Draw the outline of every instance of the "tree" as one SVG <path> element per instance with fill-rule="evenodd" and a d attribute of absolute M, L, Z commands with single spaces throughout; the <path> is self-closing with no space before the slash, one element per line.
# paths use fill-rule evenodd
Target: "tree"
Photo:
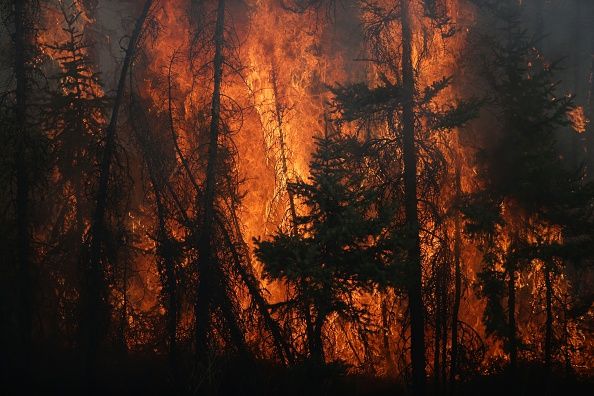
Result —
<path fill-rule="evenodd" d="M 36 62 L 39 53 L 37 45 L 37 30 L 39 26 L 39 4 L 34 1 L 5 1 L 0 4 L 6 34 L 7 62 L 5 73 L 7 83 L 0 97 L 4 149 L 2 167 L 2 178 L 5 187 L 2 195 L 4 231 L 5 235 L 2 245 L 2 261 L 7 264 L 5 268 L 7 276 L 2 288 L 6 290 L 6 306 L 2 307 L 6 317 L 6 324 L 1 327 L 12 345 L 7 345 L 7 355 L 1 359 L 7 364 L 7 369 L 18 367 L 20 373 L 29 373 L 33 348 L 35 301 L 37 294 L 33 285 L 35 256 L 33 234 L 36 223 L 34 202 L 43 172 L 43 153 L 45 142 L 38 127 L 34 121 L 37 114 L 37 96 L 34 88 L 43 77 Z"/>
<path fill-rule="evenodd" d="M 52 86 L 46 98 L 43 113 L 43 129 L 51 145 L 51 165 L 56 176 L 52 187 L 55 191 L 55 210 L 58 215 L 48 236 L 47 244 L 52 247 L 51 261 L 55 261 L 54 269 L 58 269 L 55 279 L 63 278 L 68 286 L 68 292 L 64 291 L 59 305 L 63 307 L 57 317 L 65 317 L 66 326 L 72 328 L 78 320 L 70 313 L 84 309 L 73 300 L 73 296 L 84 292 L 79 281 L 84 273 L 84 269 L 80 268 L 84 259 L 81 241 L 86 240 L 86 226 L 91 216 L 91 183 L 98 158 L 97 148 L 100 144 L 100 132 L 104 125 L 107 101 L 103 95 L 101 79 L 89 54 L 91 46 L 77 26 L 82 14 L 73 3 L 59 2 L 62 21 L 62 31 L 65 35 L 65 41 L 45 44 L 45 49 L 50 53 L 59 70 L 49 77 Z M 66 338 L 74 336 L 67 329 Z M 79 337 L 82 337 L 82 326 L 79 330 Z"/>
<path fill-rule="evenodd" d="M 199 258 L 197 262 L 200 277 L 195 305 L 196 335 L 196 357 L 203 355 L 208 351 L 207 344 L 207 336 L 211 310 L 212 296 L 212 288 L 216 282 L 214 273 L 218 272 L 214 258 L 213 248 L 212 244 L 214 231 L 216 184 L 217 168 L 219 153 L 219 131 L 221 119 L 220 113 L 221 109 L 221 87 L 223 76 L 224 57 L 223 53 L 225 20 L 225 0 L 219 0 L 218 4 L 215 30 L 214 35 L 213 82 L 213 89 L 211 105 L 211 116 L 209 134 L 208 153 L 204 196 L 201 209 L 202 215 L 200 222 L 200 231 L 198 243 Z M 240 334 L 235 334 L 239 344 L 243 344 Z"/>
<path fill-rule="evenodd" d="M 425 325 L 422 284 L 422 265 L 420 213 L 431 213 L 431 207 L 421 208 L 418 196 L 432 196 L 439 179 L 445 170 L 445 159 L 435 137 L 462 125 L 475 115 L 478 103 L 461 101 L 445 106 L 438 104 L 437 98 L 451 83 L 451 77 L 445 77 L 421 88 L 419 78 L 421 71 L 412 66 L 425 61 L 426 47 L 417 52 L 421 54 L 419 59 L 413 59 L 413 14 L 408 1 L 401 1 L 397 8 L 387 9 L 379 2 L 363 2 L 362 9 L 364 16 L 364 26 L 372 59 L 379 73 L 379 81 L 371 87 L 361 83 L 344 87 L 340 86 L 333 89 L 338 111 L 343 122 L 352 122 L 377 128 L 376 134 L 381 134 L 381 126 L 386 126 L 400 165 L 398 176 L 393 175 L 394 191 L 403 191 L 404 211 L 400 219 L 406 242 L 406 271 L 404 284 L 408 295 L 411 324 L 411 355 L 413 386 L 414 393 L 420 395 L 425 394 Z M 452 35 L 452 30 L 442 4 L 435 2 L 423 2 L 419 5 L 425 12 L 421 22 L 442 33 L 444 39 Z M 401 34 L 401 49 L 392 45 L 392 36 L 395 30 Z M 396 244 L 392 250 L 400 252 L 404 247 Z M 402 257 L 394 252 L 395 259 Z M 423 205 L 430 203 L 425 199 Z"/>
<path fill-rule="evenodd" d="M 356 289 L 368 290 L 377 285 L 382 288 L 387 284 L 386 237 L 386 224 L 390 221 L 389 210 L 378 205 L 377 195 L 381 193 L 380 187 L 367 184 L 363 164 L 373 158 L 375 148 L 373 143 L 360 143 L 356 139 L 327 135 L 316 139 L 316 149 L 310 164 L 312 174 L 308 182 L 300 181 L 289 184 L 289 189 L 295 198 L 304 205 L 306 213 L 295 218 L 295 229 L 279 230 L 270 241 L 256 240 L 256 255 L 263 264 L 265 277 L 274 280 L 281 280 L 294 289 L 294 297 L 285 303 L 299 311 L 305 324 L 308 356 L 317 365 L 324 364 L 325 358 L 322 335 L 324 325 L 330 315 L 337 314 L 355 322 L 362 320 L 364 312 L 352 304 L 349 297 Z"/>
<path fill-rule="evenodd" d="M 536 41 L 528 36 L 521 23 L 521 7 L 513 1 L 484 3 L 502 26 L 505 34 L 488 36 L 487 44 L 492 50 L 486 57 L 485 75 L 492 93 L 492 110 L 498 114 L 497 139 L 479 153 L 478 161 L 481 166 L 480 177 L 485 184 L 484 190 L 471 197 L 465 212 L 471 221 L 467 230 L 475 236 L 480 235 L 483 252 L 484 269 L 479 275 L 480 295 L 488 300 L 484 316 L 488 332 L 503 338 L 510 358 L 510 375 L 514 380 L 518 362 L 518 353 L 522 346 L 522 337 L 518 333 L 518 311 L 517 288 L 518 278 L 523 272 L 536 270 L 538 263 L 542 266 L 545 290 L 545 324 L 544 359 L 547 372 L 551 369 L 553 334 L 553 290 L 552 273 L 558 271 L 559 255 L 555 252 L 560 244 L 565 221 L 557 212 L 571 202 L 575 209 L 587 207 L 587 186 L 583 186 L 579 172 L 565 169 L 561 159 L 555 132 L 568 124 L 567 116 L 573 105 L 571 96 L 560 97 L 556 93 L 558 85 L 555 79 L 556 65 L 548 65 L 536 51 Z M 501 303 L 505 297 L 508 305 L 504 308 Z"/>

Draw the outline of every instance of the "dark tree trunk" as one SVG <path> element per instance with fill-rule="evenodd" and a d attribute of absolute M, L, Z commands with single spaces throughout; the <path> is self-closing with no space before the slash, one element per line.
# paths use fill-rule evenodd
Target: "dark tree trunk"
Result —
<path fill-rule="evenodd" d="M 311 356 L 314 363 L 321 366 L 325 363 L 325 359 L 322 336 L 323 325 L 327 316 L 324 312 L 318 312 L 313 325 L 313 331 L 311 340 L 310 344 L 311 352 Z"/>
<path fill-rule="evenodd" d="M 212 242 L 213 236 L 213 219 L 214 221 L 218 152 L 218 146 L 220 115 L 221 88 L 223 75 L 223 67 L 224 61 L 223 57 L 225 10 L 225 0 L 219 0 L 218 5 L 214 41 L 215 50 L 214 61 L 214 82 L 211 109 L 211 116 L 205 188 L 202 209 L 202 214 L 200 234 L 198 243 L 199 257 L 197 262 L 199 277 L 199 282 L 195 306 L 195 317 L 196 359 L 205 358 L 208 348 L 207 344 L 211 310 L 211 305 L 213 301 L 213 292 L 215 265 Z"/>
<path fill-rule="evenodd" d="M 587 128 L 585 135 L 587 155 L 586 162 L 586 174 L 589 180 L 594 180 L 594 126 L 592 122 L 589 122 Z M 590 48 L 590 60 L 588 80 L 587 109 L 588 117 L 591 121 L 594 117 L 594 39 L 591 39 Z M 594 5 L 588 5 L 588 16 L 587 25 L 591 27 L 588 33 L 591 37 L 594 36 Z"/>
<path fill-rule="evenodd" d="M 573 91 L 579 104 L 587 105 L 583 100 L 585 97 L 587 87 L 582 67 L 582 44 L 583 40 L 582 23 L 582 2 L 578 0 L 575 4 L 575 9 L 573 29 L 573 37 L 571 46 L 573 53 Z M 573 169 L 577 169 L 581 164 L 584 158 L 582 149 L 583 145 L 583 136 L 572 130 L 571 137 L 571 144 L 570 153 L 572 161 L 571 165 Z"/>
<path fill-rule="evenodd" d="M 15 57 L 14 70 L 16 78 L 16 104 L 15 108 L 16 138 L 15 162 L 16 170 L 16 211 L 17 233 L 17 254 L 19 277 L 20 304 L 18 310 L 19 331 L 21 338 L 24 368 L 28 368 L 31 353 L 32 331 L 32 301 L 30 251 L 29 218 L 29 176 L 27 171 L 26 158 L 27 130 L 26 124 L 27 94 L 28 88 L 26 72 L 26 44 L 27 40 L 26 25 L 26 10 L 29 5 L 27 0 L 14 0 L 14 23 L 15 31 L 14 35 Z"/>
<path fill-rule="evenodd" d="M 141 14 L 137 20 L 126 50 L 119 79 L 111 116 L 105 135 L 105 144 L 99 170 L 100 174 L 96 200 L 96 205 L 92 220 L 91 228 L 88 266 L 85 271 L 87 294 L 83 321 L 85 328 L 84 340 L 85 346 L 85 354 L 87 375 L 91 386 L 93 386 L 95 371 L 96 357 L 102 335 L 102 311 L 107 303 L 104 288 L 103 270 L 101 260 L 101 248 L 105 231 L 105 215 L 107 203 L 109 177 L 115 142 L 119 113 L 123 98 L 128 70 L 131 64 L 143 26 L 154 0 L 146 0 Z"/>
<path fill-rule="evenodd" d="M 386 361 L 387 367 L 388 376 L 392 376 L 395 375 L 396 370 L 394 362 L 391 351 L 389 339 L 389 326 L 388 309 L 385 296 L 383 296 L 381 303 L 382 327 L 382 332 L 383 350 Z"/>
<path fill-rule="evenodd" d="M 433 378 L 434 382 L 433 385 L 435 394 L 439 394 L 440 374 L 440 358 L 442 334 L 441 307 L 442 302 L 441 299 L 441 290 L 440 280 L 438 279 L 436 286 L 436 296 L 435 319 L 434 349 L 433 364 Z M 441 273 L 436 276 L 441 278 Z"/>
<path fill-rule="evenodd" d="M 161 194 L 162 188 L 153 181 L 154 194 L 156 202 L 158 221 L 158 254 L 163 264 L 165 279 L 165 287 L 167 299 L 167 313 L 166 317 L 168 340 L 168 348 L 170 368 L 175 381 L 177 378 L 177 319 L 178 315 L 177 310 L 178 305 L 177 300 L 177 288 L 175 267 L 175 263 L 172 256 L 170 236 L 167 229 L 165 208 L 162 199 Z"/>
<path fill-rule="evenodd" d="M 513 382 L 516 378 L 517 364 L 517 341 L 516 318 L 515 312 L 516 308 L 516 300 L 515 302 L 516 294 L 515 290 L 516 276 L 516 272 L 515 265 L 510 263 L 508 270 L 508 331 L 509 333 L 508 337 L 510 364 L 510 376 Z"/>
<path fill-rule="evenodd" d="M 403 112 L 402 116 L 403 140 L 405 208 L 407 228 L 411 241 L 411 245 L 408 250 L 409 277 L 408 283 L 409 310 L 411 321 L 411 353 L 413 388 L 413 393 L 417 396 L 424 395 L 426 382 L 425 365 L 424 312 L 422 297 L 422 280 L 417 193 L 417 158 L 415 144 L 415 125 L 414 102 L 415 85 L 412 58 L 412 35 L 408 0 L 402 0 L 401 5 L 402 49 Z"/>
<path fill-rule="evenodd" d="M 447 269 L 446 276 L 446 285 L 443 289 L 442 310 L 442 329 L 441 336 L 442 334 L 441 347 L 441 383 L 440 383 L 442 394 L 445 394 L 447 385 L 447 354 L 448 328 L 447 324 L 448 318 L 448 301 L 449 279 L 449 268 L 445 268 Z"/>
<path fill-rule="evenodd" d="M 448 299 L 449 277 L 449 269 L 445 262 L 438 266 L 436 273 L 436 282 L 435 299 L 436 303 L 435 310 L 434 359 L 433 363 L 434 379 L 434 390 L 435 394 L 439 394 L 445 391 L 446 382 L 447 360 L 447 345 L 448 327 L 447 329 L 448 313 L 447 307 Z"/>
<path fill-rule="evenodd" d="M 456 394 L 456 383 L 458 355 L 458 320 L 461 297 L 461 228 L 460 215 L 458 212 L 455 217 L 454 244 L 454 299 L 452 311 L 451 338 L 451 356 L 450 381 L 450 395 Z M 461 193 L 461 176 L 460 161 L 457 159 L 456 172 L 456 201 L 458 204 Z"/>
<path fill-rule="evenodd" d="M 551 276 L 551 271 L 550 266 L 547 261 L 544 266 L 545 285 L 546 293 L 546 319 L 545 342 L 544 351 L 545 363 L 545 367 L 546 373 L 548 378 L 551 373 L 551 367 L 552 353 L 553 321 L 552 302 L 553 294 Z"/>

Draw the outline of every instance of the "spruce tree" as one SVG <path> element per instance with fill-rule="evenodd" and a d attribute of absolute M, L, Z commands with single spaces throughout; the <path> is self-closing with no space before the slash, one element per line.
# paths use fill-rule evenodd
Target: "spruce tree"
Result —
<path fill-rule="evenodd" d="M 485 55 L 484 74 L 492 94 L 490 110 L 497 114 L 498 121 L 492 141 L 478 153 L 479 176 L 484 184 L 483 190 L 467 197 L 466 214 L 470 221 L 466 231 L 478 240 L 483 251 L 483 269 L 479 274 L 479 295 L 487 300 L 484 316 L 487 332 L 503 339 L 510 359 L 510 375 L 514 378 L 522 345 L 522 335 L 518 333 L 518 279 L 522 274 L 542 267 L 545 286 L 545 326 L 544 359 L 546 368 L 550 371 L 553 337 L 553 274 L 561 272 L 564 260 L 560 248 L 563 234 L 568 228 L 566 207 L 570 206 L 581 212 L 588 206 L 588 186 L 583 184 L 578 168 L 570 171 L 564 167 L 556 133 L 560 129 L 568 125 L 568 114 L 573 105 L 571 96 L 558 96 L 557 65 L 547 63 L 537 51 L 537 41 L 522 28 L 522 7 L 513 1 L 493 2 L 480 2 L 495 16 L 495 23 L 502 28 L 500 33 L 487 35 L 485 43 L 491 50 Z"/>
<path fill-rule="evenodd" d="M 386 244 L 387 239 L 384 232 L 390 219 L 389 209 L 377 205 L 381 187 L 366 185 L 366 174 L 356 168 L 375 155 L 372 145 L 359 142 L 355 139 L 336 136 L 324 136 L 316 139 L 316 150 L 310 163 L 311 175 L 308 181 L 298 181 L 288 185 L 297 202 L 302 203 L 304 213 L 297 215 L 295 220 L 296 232 L 289 230 L 279 230 L 270 241 L 256 241 L 256 255 L 263 264 L 265 277 L 274 280 L 281 280 L 295 289 L 294 296 L 288 303 L 297 310 L 305 323 L 308 354 L 315 364 L 324 363 L 322 331 L 328 317 L 335 312 L 351 321 L 359 320 L 363 312 L 350 303 L 348 296 L 358 289 L 370 289 L 375 285 L 385 286 L 387 281 Z"/>

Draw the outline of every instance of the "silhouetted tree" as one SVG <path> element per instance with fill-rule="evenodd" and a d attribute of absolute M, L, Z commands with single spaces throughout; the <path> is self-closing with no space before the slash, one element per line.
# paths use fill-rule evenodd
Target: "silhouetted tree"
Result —
<path fill-rule="evenodd" d="M 390 217 L 385 208 L 377 205 L 381 189 L 365 182 L 366 173 L 361 165 L 374 153 L 373 143 L 360 143 L 355 139 L 326 135 L 316 140 L 317 147 L 310 164 L 312 175 L 308 182 L 302 181 L 290 183 L 288 187 L 295 198 L 305 206 L 305 213 L 295 218 L 295 229 L 279 230 L 270 241 L 257 241 L 256 254 L 264 266 L 265 276 L 273 280 L 281 280 L 295 290 L 293 299 L 286 302 L 300 313 L 305 324 L 308 355 L 315 364 L 322 365 L 325 360 L 323 344 L 323 327 L 328 317 L 335 313 L 354 323 L 363 320 L 364 311 L 353 305 L 348 296 L 356 290 L 368 290 L 377 285 L 383 287 L 387 284 L 385 232 Z"/>
<path fill-rule="evenodd" d="M 564 222 L 556 213 L 571 202 L 581 208 L 588 205 L 578 170 L 568 172 L 560 158 L 559 146 L 555 132 L 568 124 L 567 115 L 572 107 L 572 97 L 558 96 L 554 65 L 548 65 L 536 51 L 535 41 L 529 37 L 521 23 L 521 7 L 513 1 L 485 3 L 505 32 L 490 36 L 488 44 L 492 51 L 486 56 L 486 78 L 493 94 L 493 110 L 498 114 L 497 139 L 479 153 L 480 175 L 485 184 L 483 191 L 473 196 L 466 210 L 471 222 L 466 230 L 475 235 L 481 235 L 483 253 L 484 269 L 479 275 L 480 295 L 488 300 L 484 316 L 488 331 L 503 338 L 510 357 L 511 379 L 515 378 L 522 338 L 518 333 L 518 310 L 517 287 L 519 274 L 533 269 L 537 261 L 542 264 L 545 288 L 545 316 L 544 359 L 546 368 L 550 371 L 553 339 L 553 289 L 552 274 L 559 271 L 556 249 L 561 242 Z M 504 308 L 501 303 L 505 297 L 508 305 Z"/>

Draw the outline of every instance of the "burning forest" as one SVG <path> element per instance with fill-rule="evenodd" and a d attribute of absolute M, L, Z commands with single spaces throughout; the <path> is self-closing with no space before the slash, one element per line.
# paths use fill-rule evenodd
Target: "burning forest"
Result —
<path fill-rule="evenodd" d="M 594 124 L 594 2 L 587 0 L 0 0 L 0 183 L 0 361 L 2 394 L 357 395 L 593 394 L 594 386 Z"/>

